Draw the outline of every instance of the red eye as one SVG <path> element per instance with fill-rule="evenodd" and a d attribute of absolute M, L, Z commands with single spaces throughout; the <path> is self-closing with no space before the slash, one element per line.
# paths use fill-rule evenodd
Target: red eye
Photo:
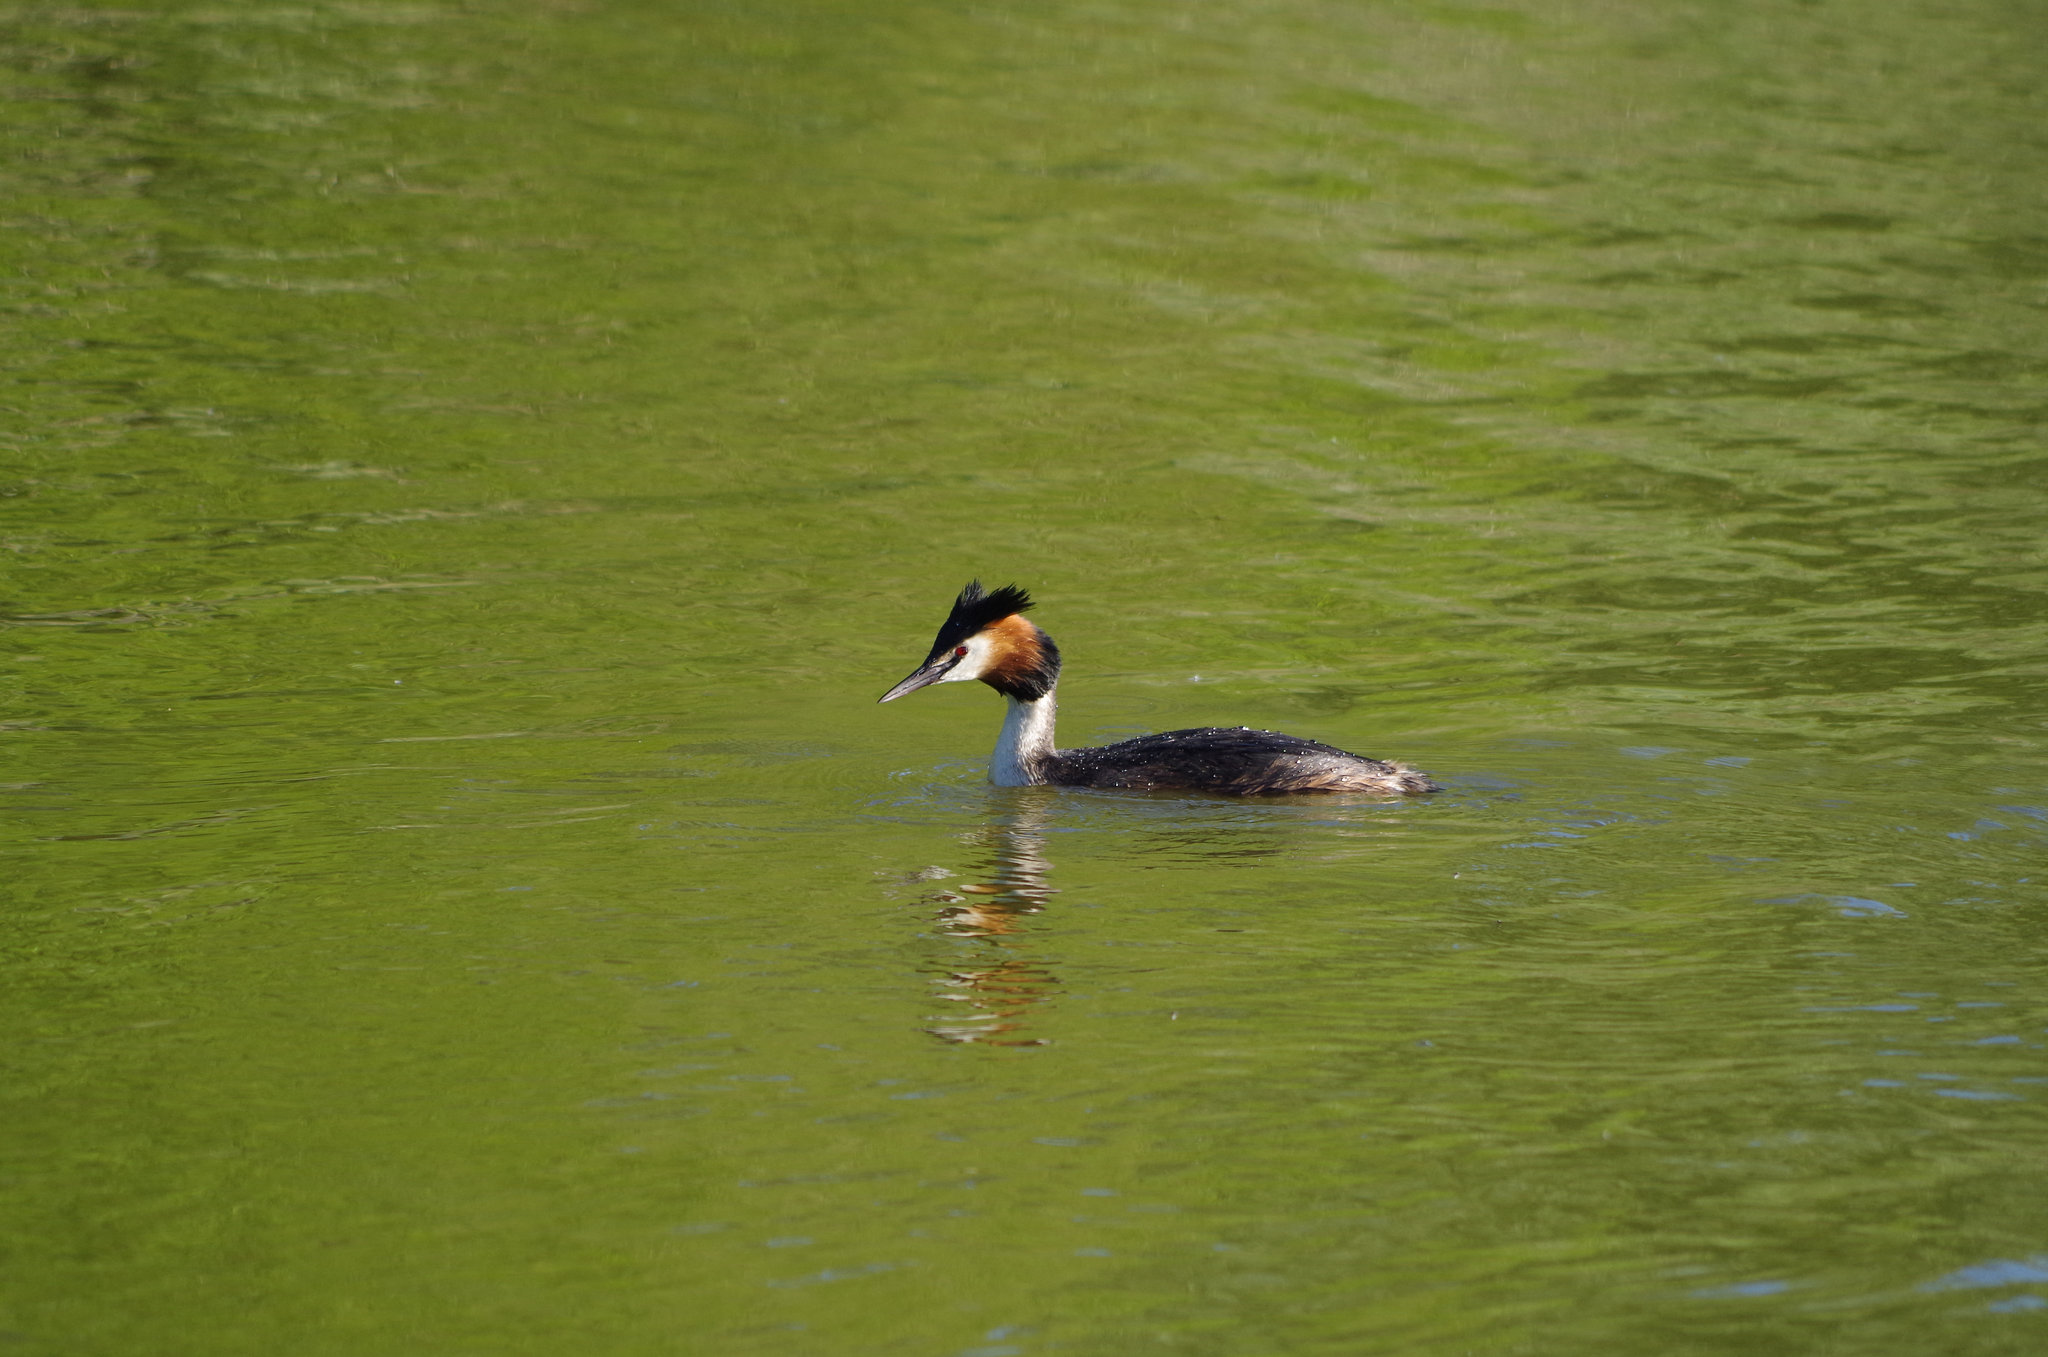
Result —
<path fill-rule="evenodd" d="M 964 657 L 968 652 L 967 647 L 963 645 L 956 647 L 954 654 L 957 657 Z"/>

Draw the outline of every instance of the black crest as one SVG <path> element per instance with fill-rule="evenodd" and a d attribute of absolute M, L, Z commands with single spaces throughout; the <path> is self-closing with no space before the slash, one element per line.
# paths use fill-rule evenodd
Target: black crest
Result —
<path fill-rule="evenodd" d="M 969 583 L 959 594 L 946 621 L 939 630 L 930 657 L 935 658 L 1003 618 L 1026 611 L 1034 606 L 1027 592 L 1013 584 L 984 592 L 979 580 Z"/>

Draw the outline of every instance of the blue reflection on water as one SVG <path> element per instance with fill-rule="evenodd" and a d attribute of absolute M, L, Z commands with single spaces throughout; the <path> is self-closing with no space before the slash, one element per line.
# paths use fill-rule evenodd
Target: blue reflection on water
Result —
<path fill-rule="evenodd" d="M 1995 1313 L 2010 1313 L 2036 1310 L 2048 1308 L 2048 1300 L 2032 1294 L 2023 1293 L 2003 1300 L 1990 1303 L 1985 1307 L 1987 1311 Z"/>
<path fill-rule="evenodd" d="M 1774 1280 L 1766 1280 L 1733 1284 L 1697 1290 L 1691 1294 L 1697 1298 L 1725 1298 L 1769 1296 L 1785 1292 L 1792 1286 L 1789 1282 Z"/>
<path fill-rule="evenodd" d="M 1923 1291 L 1982 1288 L 2031 1283 L 2048 1282 L 2048 1254 L 2036 1254 L 2022 1260 L 1997 1259 L 1964 1267 L 1922 1286 Z"/>
<path fill-rule="evenodd" d="M 1831 895 L 1811 893 L 1794 896 L 1765 898 L 1759 903 L 1793 905 L 1817 902 L 1833 906 L 1842 917 L 1908 917 L 1903 911 L 1877 900 L 1849 895 Z"/>

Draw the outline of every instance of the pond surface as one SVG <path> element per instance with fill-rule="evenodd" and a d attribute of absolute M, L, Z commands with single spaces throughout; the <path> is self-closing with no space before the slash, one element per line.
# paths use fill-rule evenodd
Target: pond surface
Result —
<path fill-rule="evenodd" d="M 2048 1342 L 2048 450 L 2048 24 L 2011 0 L 1411 3 L 1107 0 L 190 4 L 9 10 L 0 245 L 5 866 L 4 1337 L 24 1354 L 1073 1354 L 2036 1353 Z M 969 684 L 878 707 L 970 577 L 1030 587 L 1065 654 L 1068 744 L 1204 723 L 1273 727 L 1429 769 L 1448 789 L 1432 799 L 1244 802 L 987 786 L 999 701 Z"/>

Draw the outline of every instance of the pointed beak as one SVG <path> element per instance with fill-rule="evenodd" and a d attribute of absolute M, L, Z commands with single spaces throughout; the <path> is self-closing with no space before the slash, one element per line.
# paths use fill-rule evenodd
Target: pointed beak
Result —
<path fill-rule="evenodd" d="M 878 699 L 878 703 L 885 703 L 941 680 L 958 662 L 957 657 L 948 654 L 940 658 L 926 662 Z"/>

